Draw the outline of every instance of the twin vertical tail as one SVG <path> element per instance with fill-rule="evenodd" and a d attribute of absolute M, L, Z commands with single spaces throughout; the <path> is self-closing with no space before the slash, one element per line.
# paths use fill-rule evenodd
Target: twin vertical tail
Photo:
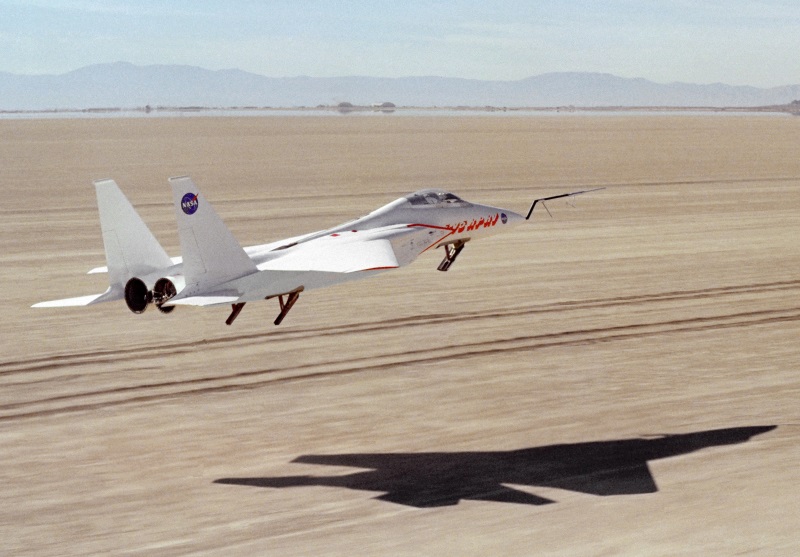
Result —
<path fill-rule="evenodd" d="M 224 296 L 210 295 L 216 287 L 258 271 L 255 265 L 188 176 L 170 178 L 183 260 L 181 266 L 171 259 L 113 180 L 94 181 L 107 266 L 90 272 L 108 272 L 109 286 L 105 293 L 39 303 L 33 307 L 51 307 L 82 306 L 122 299 L 134 313 L 141 313 L 152 303 L 166 314 L 174 308 L 170 301 L 191 305 L 206 305 L 215 303 L 236 301 L 238 295 L 226 291 Z"/>

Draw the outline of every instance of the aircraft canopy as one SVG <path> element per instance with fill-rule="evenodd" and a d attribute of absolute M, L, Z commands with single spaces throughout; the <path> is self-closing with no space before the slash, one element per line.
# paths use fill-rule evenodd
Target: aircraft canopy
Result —
<path fill-rule="evenodd" d="M 452 205 L 465 206 L 467 203 L 454 194 L 445 191 L 432 189 L 418 191 L 405 197 L 412 206 L 443 206 Z"/>

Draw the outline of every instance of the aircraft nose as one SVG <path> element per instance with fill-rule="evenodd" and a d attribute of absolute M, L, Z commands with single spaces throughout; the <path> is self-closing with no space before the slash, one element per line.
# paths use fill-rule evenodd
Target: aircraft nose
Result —
<path fill-rule="evenodd" d="M 523 216 L 516 213 L 512 211 L 505 210 L 501 210 L 500 215 L 500 220 L 503 225 L 515 225 L 520 223 L 525 220 Z"/>

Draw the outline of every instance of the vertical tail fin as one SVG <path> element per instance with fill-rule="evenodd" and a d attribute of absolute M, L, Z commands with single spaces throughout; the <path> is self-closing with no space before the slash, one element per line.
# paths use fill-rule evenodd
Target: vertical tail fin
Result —
<path fill-rule="evenodd" d="M 210 204 L 198 190 L 189 176 L 169 178 L 173 193 L 175 212 L 178 223 L 179 237 L 183 260 L 183 270 L 187 285 L 194 284 L 207 287 L 212 287 L 257 271 L 256 267 Z"/>
<path fill-rule="evenodd" d="M 56 307 L 83 306 L 122 299 L 127 281 L 132 277 L 145 275 L 172 266 L 172 261 L 133 207 L 114 181 L 107 179 L 94 182 L 106 259 L 109 282 L 109 287 L 104 293 L 38 303 L 32 307 Z M 97 269 L 89 272 L 97 272 L 103 269 Z"/>
<path fill-rule="evenodd" d="M 111 286 L 123 286 L 127 280 L 134 276 L 145 275 L 160 269 L 165 269 L 172 265 L 171 260 L 163 248 L 114 181 L 108 179 L 94 182 L 97 196 L 97 200 L 110 283 Z"/>

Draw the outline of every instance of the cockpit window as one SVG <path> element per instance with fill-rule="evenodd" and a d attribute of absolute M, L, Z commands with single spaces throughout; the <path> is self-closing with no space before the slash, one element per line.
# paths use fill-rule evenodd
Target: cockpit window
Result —
<path fill-rule="evenodd" d="M 406 199 L 414 206 L 422 206 L 451 205 L 457 204 L 462 205 L 465 203 L 461 198 L 451 193 L 438 190 L 422 190 L 409 195 Z"/>

